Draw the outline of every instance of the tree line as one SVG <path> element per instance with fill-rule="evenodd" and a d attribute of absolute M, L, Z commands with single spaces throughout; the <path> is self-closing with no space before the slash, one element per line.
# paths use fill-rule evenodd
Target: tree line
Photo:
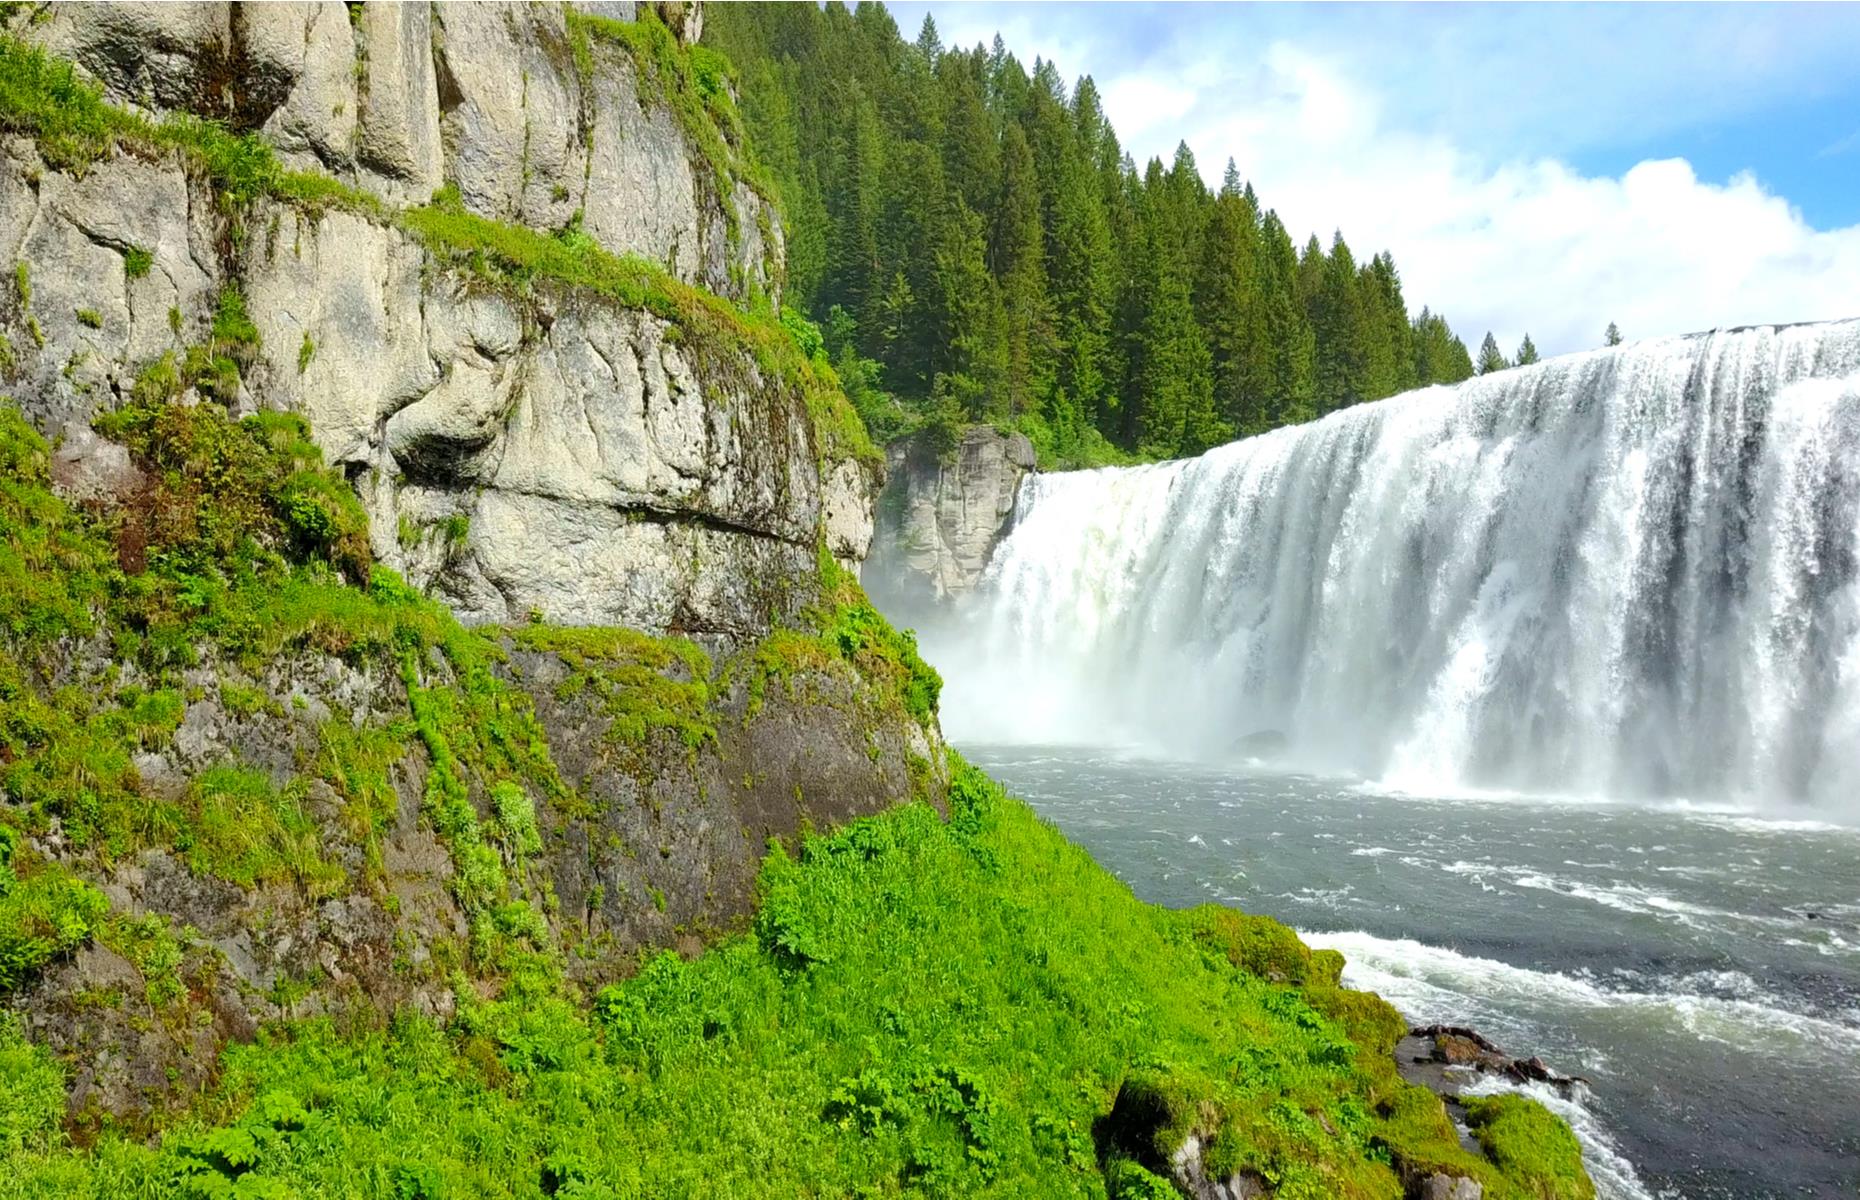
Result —
<path fill-rule="evenodd" d="M 1067 88 L 1053 63 L 1036 60 L 1030 73 L 1001 43 L 967 50 L 943 47 L 932 19 L 907 43 L 882 4 L 725 4 L 708 10 L 705 37 L 735 62 L 752 143 L 779 191 L 788 235 L 787 301 L 816 320 L 849 394 L 881 438 L 928 421 L 989 421 L 1026 430 L 1049 462 L 1078 463 L 1179 455 L 1426 384 L 1459 382 L 1475 373 L 1475 363 L 1444 317 L 1425 308 L 1411 319 L 1394 259 L 1385 251 L 1360 262 L 1340 232 L 1324 247 L 1315 236 L 1299 247 L 1230 161 L 1219 190 L 1208 188 L 1187 146 L 1140 169 L 1121 147 L 1090 76 Z"/>

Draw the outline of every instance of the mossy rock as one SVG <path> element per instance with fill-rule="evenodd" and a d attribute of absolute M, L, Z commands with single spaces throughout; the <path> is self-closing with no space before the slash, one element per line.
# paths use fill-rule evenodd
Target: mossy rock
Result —
<path fill-rule="evenodd" d="M 1536 1200 L 1593 1200 L 1596 1191 L 1582 1164 L 1580 1146 L 1569 1127 L 1537 1101 L 1519 1094 L 1465 1098 L 1468 1122 L 1486 1154 L 1513 1189 L 1511 1194 Z"/>
<path fill-rule="evenodd" d="M 1221 1123 L 1221 1115 L 1212 1081 L 1185 1072 L 1156 1069 L 1139 1069 L 1130 1073 L 1119 1088 L 1115 1102 L 1100 1131 L 1101 1143 L 1154 1171 L 1167 1172 L 1170 1161 L 1195 1130 Z"/>
<path fill-rule="evenodd" d="M 1224 955 L 1233 965 L 1270 982 L 1301 986 L 1312 982 L 1335 987 L 1342 967 L 1342 956 L 1333 951 L 1315 955 L 1290 928 L 1270 918 L 1215 905 L 1205 905 L 1189 911 L 1196 939 L 1208 948 Z"/>

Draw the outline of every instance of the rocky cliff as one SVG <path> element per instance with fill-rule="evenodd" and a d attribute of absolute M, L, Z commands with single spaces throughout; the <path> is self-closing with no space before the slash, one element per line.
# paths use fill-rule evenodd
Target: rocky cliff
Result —
<path fill-rule="evenodd" d="M 894 442 L 888 449 L 888 476 L 878 507 L 877 534 L 864 576 L 868 588 L 888 614 L 908 622 L 931 617 L 941 608 L 973 588 L 1011 524 L 1020 482 L 1035 466 L 1035 451 L 1026 435 L 1001 432 L 990 426 L 971 426 L 950 446 L 931 429 Z"/>
<path fill-rule="evenodd" d="M 656 19 L 614 21 L 614 5 L 117 3 L 13 7 L 7 29 L 95 79 L 122 115 L 105 129 L 36 128 L 22 119 L 0 153 L 0 239 L 18 270 L 6 317 L 8 383 L 38 427 L 55 435 L 145 389 L 203 394 L 188 357 L 235 361 L 226 399 L 236 412 L 282 408 L 307 416 L 327 459 L 351 477 L 369 509 L 375 556 L 446 599 L 464 619 L 612 622 L 751 640 L 792 612 L 793 583 L 812 574 L 819 539 L 846 563 L 865 555 L 876 454 L 822 431 L 820 384 L 809 364 L 737 314 L 776 311 L 782 267 L 781 234 L 742 145 L 725 68 Z M 270 153 L 264 179 L 202 117 Z"/>
<path fill-rule="evenodd" d="M 766 844 L 916 797 L 940 803 L 948 772 L 935 718 L 937 679 L 841 569 L 866 554 L 880 462 L 823 360 L 809 357 L 779 315 L 782 237 L 740 136 L 727 67 L 695 45 L 696 6 L 369 3 L 7 5 L 0 45 L 0 242 L 10 260 L 0 311 L 1 442 L 0 1001 L 63 1060 L 77 1125 L 150 1121 L 218 1078 L 220 1049 L 280 1017 L 452 1010 L 540 968 L 574 982 L 624 976 L 644 947 L 692 949 L 746 921 Z"/>

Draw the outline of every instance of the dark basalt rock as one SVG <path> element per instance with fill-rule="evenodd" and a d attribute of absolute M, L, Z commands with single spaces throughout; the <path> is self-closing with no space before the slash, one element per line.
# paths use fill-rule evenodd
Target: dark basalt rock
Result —
<path fill-rule="evenodd" d="M 1480 1033 L 1468 1027 L 1436 1024 L 1412 1029 L 1396 1048 L 1397 1063 L 1403 1077 L 1448 1098 L 1457 1097 L 1465 1085 L 1473 1080 L 1467 1075 L 1494 1074 L 1518 1083 L 1545 1083 L 1567 1098 L 1588 1085 L 1587 1078 L 1556 1073 L 1538 1056 L 1521 1059 L 1513 1058 Z"/>

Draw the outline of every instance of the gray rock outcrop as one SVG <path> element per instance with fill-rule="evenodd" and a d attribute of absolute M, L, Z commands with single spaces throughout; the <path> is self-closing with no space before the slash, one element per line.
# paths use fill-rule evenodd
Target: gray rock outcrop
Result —
<path fill-rule="evenodd" d="M 1036 466 L 1033 447 L 1025 435 L 1001 433 L 988 425 L 967 428 L 953 449 L 944 452 L 929 431 L 902 439 L 889 446 L 887 482 L 879 501 L 872 556 L 865 569 L 864 580 L 875 600 L 894 618 L 910 621 L 930 616 L 974 587 L 1011 524 L 1020 482 Z"/>
<path fill-rule="evenodd" d="M 615 623 L 744 641 L 791 615 L 822 543 L 843 563 L 857 564 L 870 546 L 876 465 L 827 455 L 802 394 L 744 346 L 707 339 L 659 313 L 544 280 L 504 290 L 440 261 L 402 224 L 338 209 L 258 200 L 230 236 L 224 204 L 179 155 L 115 152 L 80 171 L 60 171 L 27 136 L 0 140 L 0 238 L 20 281 L 0 302 L 5 384 L 48 436 L 127 401 L 150 366 L 208 341 L 222 294 L 237 291 L 257 331 L 236 407 L 287 409 L 306 416 L 327 459 L 347 472 L 370 514 L 375 556 L 448 601 L 465 620 Z M 450 186 L 468 213 L 543 230 L 573 227 L 606 249 L 659 263 L 676 278 L 728 297 L 773 292 L 781 278 L 782 242 L 765 200 L 691 141 L 674 104 L 616 40 L 585 27 L 617 8 L 502 4 L 104 4 L 52 7 L 41 21 L 14 19 L 13 31 L 79 63 L 117 103 L 206 114 L 265 136 L 288 163 L 332 174 L 393 202 L 420 202 Z"/>
<path fill-rule="evenodd" d="M 352 809 L 320 778 L 302 793 L 316 855 L 359 883 L 312 890 L 283 879 L 246 887 L 192 868 L 184 852 L 145 848 L 97 872 L 96 882 L 121 920 L 181 933 L 175 962 L 133 964 L 102 941 L 89 942 L 4 1001 L 33 1039 L 53 1049 L 68 1066 L 70 1111 L 138 1120 L 209 1084 L 226 1041 L 248 1040 L 265 1021 L 368 1010 L 451 1016 L 456 978 L 445 970 L 471 931 L 452 890 L 457 865 L 422 810 L 429 761 L 407 744 L 381 776 L 388 793 L 370 835 L 358 838 Z M 699 936 L 742 929 L 753 907 L 755 878 L 768 842 L 870 814 L 914 793 L 940 803 L 939 774 L 912 765 L 943 761 L 938 732 L 873 703 L 850 666 L 811 675 L 804 686 L 752 689 L 739 677 L 713 699 L 714 741 L 698 752 L 663 732 L 635 741 L 616 735 L 613 716 L 591 691 L 563 689 L 572 667 L 557 655 L 511 647 L 498 673 L 534 711 L 564 782 L 581 802 L 537 806 L 545 850 L 534 863 L 535 878 L 558 902 L 545 916 L 557 941 L 591 948 L 569 957 L 567 969 L 595 983 L 613 978 L 642 946 L 696 950 Z M 255 674 L 213 658 L 185 673 L 189 699 L 173 736 L 137 756 L 139 783 L 151 800 L 182 801 L 207 770 L 234 760 L 289 786 L 296 766 L 326 753 L 324 726 L 333 719 L 358 730 L 412 726 L 406 692 L 392 664 L 307 652 L 272 661 Z M 71 651 L 62 668 L 75 679 L 136 667 L 113 662 L 107 640 Z M 37 856 L 95 866 L 68 845 L 56 826 L 32 845 Z M 448 670 L 434 660 L 432 682 L 442 683 Z"/>
<path fill-rule="evenodd" d="M 291 166 L 322 170 L 399 203 L 420 203 L 450 184 L 473 213 L 539 228 L 562 228 L 580 211 L 583 231 L 614 252 L 636 254 L 720 295 L 743 299 L 755 288 L 778 299 L 782 257 L 778 220 L 756 189 L 693 144 L 665 90 L 675 83 L 643 74 L 629 53 L 581 23 L 633 19 L 635 6 L 595 3 L 573 6 L 485 0 L 471 3 L 203 2 L 156 3 L 104 0 L 100 3 L 47 5 L 41 18 L 16 14 L 9 31 L 75 63 L 104 87 L 107 98 L 156 112 L 190 111 L 266 137 Z M 666 6 L 674 35 L 695 42 L 702 9 L 693 3 Z"/>

